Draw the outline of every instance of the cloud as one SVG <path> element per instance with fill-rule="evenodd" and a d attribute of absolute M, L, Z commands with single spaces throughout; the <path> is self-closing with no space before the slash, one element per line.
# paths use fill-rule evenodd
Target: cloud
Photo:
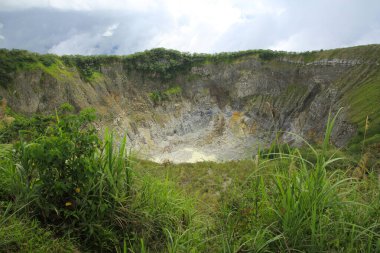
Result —
<path fill-rule="evenodd" d="M 106 31 L 101 35 L 104 37 L 112 37 L 114 33 L 114 31 L 118 28 L 119 24 L 120 23 L 115 23 L 117 24 L 114 24 L 108 27 Z"/>
<path fill-rule="evenodd" d="M 361 1 L 350 0 L 342 1 L 338 0 L 302 1 L 269 1 L 264 6 L 255 11 L 249 8 L 250 5 L 244 7 L 245 19 L 231 27 L 218 42 L 215 46 L 217 51 L 228 51 L 232 48 L 239 50 L 258 48 L 267 48 L 279 50 L 296 51 L 315 50 L 358 45 L 365 43 L 380 43 L 380 40 L 375 31 L 380 28 L 380 16 L 376 13 L 380 6 L 380 2 L 368 0 L 364 6 Z M 265 6 L 273 6 L 270 8 L 265 8 Z M 359 38 L 368 38 L 368 40 L 364 39 Z"/>
<path fill-rule="evenodd" d="M 222 35 L 234 24 L 240 22 L 241 16 L 241 11 L 230 3 L 230 1 L 209 1 L 195 0 L 191 2 L 183 2 L 172 0 L 166 2 L 166 7 L 171 19 L 171 29 L 156 35 L 153 39 L 152 46 L 175 48 L 184 51 L 209 51 Z"/>
<path fill-rule="evenodd" d="M 261 48 L 296 51 L 324 49 L 370 43 L 380 43 L 380 17 L 378 13 L 380 1 L 368 0 L 364 3 L 360 0 L 328 0 L 312 1 L 290 0 L 254 0 L 250 1 L 240 0 L 143 0 L 139 1 L 131 0 L 69 0 L 1 0 L 0 5 L 0 22 L 5 25 L 0 31 L 1 45 L 7 48 L 21 48 L 43 53 L 50 52 L 61 54 L 127 54 L 156 47 L 163 47 L 192 52 L 209 52 L 232 51 Z"/>
<path fill-rule="evenodd" d="M 0 9 L 5 11 L 9 11 L 22 10 L 34 8 L 50 8 L 59 10 L 72 11 L 87 11 L 110 10 L 127 10 L 142 11 L 157 7 L 161 1 L 149 0 L 106 0 L 108 1 L 100 0 L 69 0 L 71 1 L 63 0 L 2 0 L 0 3 Z"/>
<path fill-rule="evenodd" d="M 77 15 L 81 17 L 81 26 L 75 26 L 75 19 L 71 25 L 66 23 L 62 25 L 61 21 L 56 24 L 48 24 L 57 27 L 54 29 L 63 31 L 56 34 L 60 37 L 49 42 L 51 43 L 44 42 L 48 45 L 47 52 L 58 54 L 117 54 L 128 54 L 147 49 L 152 42 L 154 37 L 162 31 L 167 31 L 171 29 L 171 26 L 161 27 L 157 25 L 164 23 L 171 23 L 163 13 L 156 13 L 148 12 L 144 15 L 137 15 L 134 13 L 125 13 L 115 12 L 106 14 L 99 12 L 84 15 L 83 13 Z M 44 20 L 48 20 L 51 16 L 55 16 L 67 20 L 74 17 L 68 16 L 70 12 L 54 13 L 45 16 Z M 45 36 L 50 37 L 47 31 Z M 50 26 L 45 30 L 50 31 Z"/>
<path fill-rule="evenodd" d="M 71 37 L 51 47 L 48 51 L 49 53 L 53 53 L 61 55 L 70 53 L 71 54 L 77 54 L 88 55 L 95 54 L 96 52 L 96 48 L 99 48 L 99 44 L 98 44 L 101 37 L 102 36 L 92 36 L 89 34 L 79 34 Z"/>
<path fill-rule="evenodd" d="M 357 44 L 375 44 L 380 42 L 380 28 L 379 28 L 372 30 L 372 31 L 361 36 L 353 43 Z"/>
<path fill-rule="evenodd" d="M 1 23 L 0 24 L 0 46 L 3 40 L 4 42 L 5 38 L 1 33 L 2 29 L 4 25 Z"/>

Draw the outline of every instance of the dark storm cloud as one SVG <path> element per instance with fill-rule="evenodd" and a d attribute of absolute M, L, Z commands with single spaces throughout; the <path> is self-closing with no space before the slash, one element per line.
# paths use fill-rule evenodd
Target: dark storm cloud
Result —
<path fill-rule="evenodd" d="M 361 44 L 380 43 L 380 0 L 333 0 L 309 1 L 291 0 L 285 1 L 275 0 L 237 1 L 227 0 L 194 0 L 190 1 L 162 0 L 133 1 L 129 0 L 75 0 L 71 1 L 55 0 L 23 0 L 17 1 L 3 0 L 0 4 L 0 47 L 11 48 L 20 48 L 43 53 L 72 54 L 126 54 L 156 47 L 164 47 L 193 52 L 207 52 L 230 51 L 259 48 L 266 48 L 295 51 L 350 46 Z"/>
<path fill-rule="evenodd" d="M 135 14 L 124 12 L 106 12 L 95 11 L 91 12 L 81 11 L 63 11 L 51 9 L 34 9 L 9 12 L 0 12 L 0 23 L 4 24 L 1 33 L 5 37 L 2 42 L 1 46 L 7 48 L 21 48 L 42 53 L 48 52 L 62 54 L 72 53 L 73 54 L 102 54 L 119 53 L 124 54 L 143 49 L 148 44 L 151 37 L 155 35 L 159 29 L 158 24 L 168 22 L 165 17 L 159 13 L 154 14 L 150 13 L 136 16 Z"/>

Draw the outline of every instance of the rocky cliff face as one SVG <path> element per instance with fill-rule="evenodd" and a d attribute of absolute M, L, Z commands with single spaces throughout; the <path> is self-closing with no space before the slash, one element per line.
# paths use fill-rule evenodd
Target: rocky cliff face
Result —
<path fill-rule="evenodd" d="M 100 114 L 99 129 L 109 125 L 120 134 L 126 133 L 134 150 L 141 156 L 158 161 L 190 162 L 202 160 L 226 160 L 250 157 L 258 147 L 264 147 L 274 139 L 276 135 L 283 141 L 297 145 L 300 141 L 285 132 L 293 132 L 311 141 L 320 142 L 323 137 L 324 129 L 330 109 L 334 114 L 341 106 L 345 108 L 339 118 L 333 134 L 333 143 L 338 146 L 346 145 L 356 138 L 360 140 L 360 130 L 366 116 L 371 117 L 373 129 L 369 136 L 377 141 L 380 128 L 379 114 L 380 106 L 380 68 L 379 64 L 380 46 L 369 46 L 300 54 L 279 54 L 267 59 L 255 53 L 240 56 L 228 61 L 206 61 L 190 64 L 184 69 L 167 79 L 162 79 L 162 73 L 149 72 L 128 68 L 121 58 L 103 59 L 91 77 L 86 79 L 79 68 L 68 64 L 58 58 L 52 65 L 46 66 L 37 63 L 34 67 L 19 69 L 9 73 L 10 81 L 0 88 L 0 95 L 7 98 L 9 105 L 13 110 L 24 113 L 47 112 L 67 101 L 79 109 L 93 106 Z M 157 62 L 169 60 L 157 58 Z"/>

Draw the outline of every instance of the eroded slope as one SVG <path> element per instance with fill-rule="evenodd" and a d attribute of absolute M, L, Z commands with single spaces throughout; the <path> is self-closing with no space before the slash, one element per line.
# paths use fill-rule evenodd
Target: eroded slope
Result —
<path fill-rule="evenodd" d="M 72 57 L 42 56 L 20 51 L 2 51 L 0 66 L 2 65 L 0 95 L 6 98 L 10 107 L 14 110 L 22 113 L 49 112 L 62 103 L 69 102 L 79 109 L 92 106 L 100 113 L 99 129 L 109 125 L 121 135 L 127 133 L 131 147 L 141 156 L 157 161 L 192 162 L 202 160 L 228 160 L 249 157 L 259 147 L 270 143 L 279 131 L 292 131 L 311 141 L 319 142 L 323 135 L 323 130 L 329 110 L 336 112 L 341 106 L 345 107 L 339 119 L 333 135 L 333 141 L 338 146 L 359 144 L 363 137 L 363 125 L 368 115 L 372 124 L 367 138 L 373 142 L 379 142 L 380 122 L 380 69 L 379 64 L 380 46 L 372 45 L 352 48 L 297 54 L 267 51 L 249 51 L 232 54 L 206 55 L 190 55 L 168 50 L 158 49 L 126 57 Z M 298 143 L 291 134 L 280 133 L 280 139 L 292 143 Z"/>

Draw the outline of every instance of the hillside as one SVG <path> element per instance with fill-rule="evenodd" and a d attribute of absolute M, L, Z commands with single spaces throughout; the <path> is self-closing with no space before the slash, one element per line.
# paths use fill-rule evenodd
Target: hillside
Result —
<path fill-rule="evenodd" d="M 210 55 L 182 53 L 174 50 L 156 49 L 126 56 L 67 56 L 43 55 L 17 50 L 0 50 L 0 95 L 6 98 L 9 106 L 15 112 L 25 114 L 53 112 L 61 103 L 68 102 L 78 110 L 88 107 L 94 107 L 101 117 L 97 123 L 99 128 L 110 126 L 121 135 L 127 132 L 129 145 L 142 157 L 157 161 L 192 162 L 200 160 L 220 161 L 250 157 L 259 148 L 266 147 L 278 135 L 282 141 L 293 144 L 300 143 L 295 137 L 283 132 L 294 132 L 314 143 L 320 143 L 329 111 L 336 112 L 340 107 L 344 107 L 336 125 L 332 138 L 334 144 L 358 151 L 364 138 L 367 144 L 380 142 L 380 44 L 340 49 L 299 53 L 293 53 L 257 50 Z M 369 130 L 364 131 L 367 115 L 369 120 Z"/>
<path fill-rule="evenodd" d="M 349 48 L 315 52 L 293 53 L 258 50 L 213 55 L 180 53 L 172 50 L 156 49 L 128 56 L 69 56 L 41 55 L 19 50 L 0 50 L 0 252 L 120 252 L 131 253 L 160 252 L 164 253 L 213 252 L 233 253 L 250 252 L 380 252 L 380 87 L 379 44 Z"/>

